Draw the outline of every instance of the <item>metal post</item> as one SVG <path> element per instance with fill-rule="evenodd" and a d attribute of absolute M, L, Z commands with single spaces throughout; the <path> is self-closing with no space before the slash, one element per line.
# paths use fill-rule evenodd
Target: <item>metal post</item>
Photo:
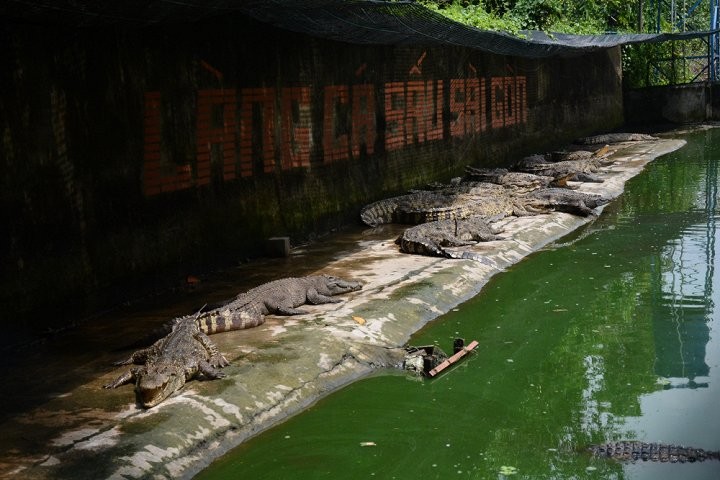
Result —
<path fill-rule="evenodd" d="M 711 33 L 709 40 L 709 52 L 708 65 L 710 81 L 713 82 L 717 81 L 718 77 L 718 43 L 719 37 L 718 33 Z M 718 0 L 710 0 L 710 30 L 713 31 L 718 28 Z"/>

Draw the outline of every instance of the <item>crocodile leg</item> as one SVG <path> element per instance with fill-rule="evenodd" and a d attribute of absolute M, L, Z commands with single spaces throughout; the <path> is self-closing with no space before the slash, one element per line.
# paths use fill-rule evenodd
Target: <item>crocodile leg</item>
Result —
<path fill-rule="evenodd" d="M 215 379 L 224 378 L 226 375 L 217 369 L 211 366 L 208 362 L 204 361 L 200 361 L 198 365 L 199 370 L 206 378 L 211 379 Z"/>
<path fill-rule="evenodd" d="M 155 345 L 136 351 L 129 357 L 127 359 L 118 361 L 113 363 L 113 365 L 117 366 L 135 364 L 140 365 L 145 363 L 147 359 L 149 354 L 155 350 Z"/>
<path fill-rule="evenodd" d="M 307 301 L 311 303 L 316 305 L 320 304 L 333 303 L 339 303 L 343 300 L 329 296 L 319 293 L 316 289 L 312 288 L 307 291 L 306 295 Z"/>
<path fill-rule="evenodd" d="M 116 388 L 122 385 L 129 383 L 133 383 L 136 379 L 136 377 L 134 369 L 131 369 L 126 372 L 114 380 L 114 381 L 103 386 L 103 388 L 107 389 Z"/>
<path fill-rule="evenodd" d="M 295 308 L 288 306 L 278 305 L 271 308 L 271 312 L 281 315 L 288 315 L 286 316 L 299 315 L 308 314 L 309 312 L 305 310 Z"/>
<path fill-rule="evenodd" d="M 221 368 L 229 365 L 230 363 L 221 353 L 215 344 L 207 335 L 200 331 L 195 337 L 198 341 L 207 351 L 209 355 L 208 363 L 213 367 L 217 368 Z"/>

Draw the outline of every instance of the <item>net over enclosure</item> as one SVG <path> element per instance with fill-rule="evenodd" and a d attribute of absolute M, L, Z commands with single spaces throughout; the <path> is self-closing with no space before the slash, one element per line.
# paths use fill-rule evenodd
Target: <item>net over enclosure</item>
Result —
<path fill-rule="evenodd" d="M 352 44 L 381 45 L 450 45 L 468 47 L 495 54 L 531 58 L 543 58 L 553 56 L 570 56 L 625 44 L 687 39 L 707 36 L 710 32 L 688 32 L 673 34 L 656 34 L 550 35 L 540 32 L 523 32 L 519 37 L 502 32 L 481 30 L 458 23 L 411 1 L 395 2 L 364 0 L 168 0 L 142 1 L 138 0 L 11 0 L 0 7 L 0 15 L 7 19 L 90 27 L 112 24 L 139 26 L 166 23 L 193 22 L 234 13 L 240 13 L 283 29 Z"/>

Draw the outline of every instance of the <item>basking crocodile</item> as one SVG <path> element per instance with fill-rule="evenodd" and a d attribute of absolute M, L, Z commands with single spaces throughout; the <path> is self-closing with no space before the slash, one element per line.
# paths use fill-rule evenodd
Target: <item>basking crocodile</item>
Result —
<path fill-rule="evenodd" d="M 487 218 L 475 216 L 466 219 L 433 221 L 412 227 L 406 230 L 396 241 L 402 251 L 407 253 L 452 258 L 459 258 L 480 259 L 480 257 L 472 252 L 457 252 L 445 249 L 451 247 L 471 245 L 479 241 L 488 241 L 502 239 L 498 235 L 501 231 L 493 229 L 490 225 Z"/>
<path fill-rule="evenodd" d="M 597 194 L 590 194 L 562 188 L 548 188 L 534 191 L 522 196 L 522 200 L 525 204 L 526 208 L 549 209 L 573 214 L 581 216 L 588 216 L 594 214 L 594 209 L 610 202 L 610 199 Z"/>
<path fill-rule="evenodd" d="M 365 224 L 372 227 L 395 222 L 397 213 L 399 209 L 414 205 L 433 205 L 442 204 L 447 205 L 452 199 L 441 193 L 434 191 L 418 191 L 403 195 L 380 200 L 367 205 L 361 209 L 360 217 Z"/>
<path fill-rule="evenodd" d="M 200 330 L 196 315 L 178 318 L 174 322 L 170 333 L 147 348 L 134 352 L 128 359 L 115 363 L 115 365 L 137 364 L 142 366 L 132 368 L 103 388 L 114 388 L 134 381 L 137 401 L 145 408 L 150 408 L 158 404 L 175 392 L 181 389 L 188 380 L 201 376 L 210 379 L 222 378 L 226 375 L 217 370 L 230 364 L 209 338 Z"/>
<path fill-rule="evenodd" d="M 373 227 L 390 223 L 416 224 L 443 219 L 463 218 L 472 215 L 480 214 L 466 208 L 470 202 L 471 196 L 501 195 L 503 191 L 502 186 L 484 182 L 470 182 L 458 182 L 451 185 L 434 185 L 432 190 L 415 190 L 410 193 L 380 200 L 369 204 L 361 209 L 360 217 L 364 224 Z"/>
<path fill-rule="evenodd" d="M 635 141 L 647 141 L 658 140 L 658 138 L 650 135 L 634 133 L 610 133 L 577 139 L 574 143 L 581 145 L 611 144 L 615 143 Z"/>
<path fill-rule="evenodd" d="M 543 176 L 549 176 L 553 178 L 565 178 L 576 181 L 602 183 L 604 181 L 594 173 L 599 170 L 601 164 L 601 159 L 594 157 L 590 157 L 582 159 L 553 162 L 539 162 L 537 156 L 532 156 L 522 160 L 516 164 L 516 168 L 521 171 Z"/>
<path fill-rule="evenodd" d="M 669 444 L 649 443 L 634 441 L 620 441 L 602 444 L 590 445 L 587 450 L 595 457 L 605 457 L 621 461 L 635 461 L 639 460 L 646 461 L 675 463 L 700 462 L 707 460 L 720 460 L 720 452 Z"/>
<path fill-rule="evenodd" d="M 609 145 L 605 145 L 593 151 L 585 150 L 559 151 L 552 152 L 545 158 L 548 160 L 554 162 L 570 160 L 585 160 L 593 158 L 601 160 L 605 160 L 612 152 L 610 149 Z"/>
<path fill-rule="evenodd" d="M 468 182 L 439 191 L 430 192 L 424 191 L 386 199 L 375 202 L 364 207 L 361 212 L 361 218 L 363 222 L 372 227 L 388 223 L 417 224 L 440 220 L 464 219 L 472 216 L 501 217 L 511 215 L 521 216 L 533 214 L 516 201 L 509 191 L 500 185 L 478 182 Z"/>
<path fill-rule="evenodd" d="M 550 176 L 537 175 L 531 173 L 510 171 L 505 168 L 480 168 L 467 166 L 465 170 L 466 174 L 466 178 L 475 179 L 516 189 L 522 189 L 531 190 L 543 187 L 565 185 L 563 181 L 566 177 L 556 179 Z"/>
<path fill-rule="evenodd" d="M 337 277 L 325 275 L 294 278 L 284 278 L 266 283 L 238 295 L 235 299 L 220 307 L 201 314 L 196 318 L 200 329 L 207 334 L 212 334 L 226 331 L 250 328 L 262 325 L 267 314 L 292 315 L 301 315 L 309 312 L 296 308 L 307 303 L 313 304 L 338 303 L 342 301 L 331 297 L 338 295 L 362 289 L 362 283 L 354 281 L 347 281 Z"/>
<path fill-rule="evenodd" d="M 330 275 L 320 275 L 296 278 L 284 278 L 266 283 L 240 294 L 236 298 L 221 306 L 199 314 L 195 318 L 201 331 L 207 335 L 228 331 L 252 328 L 262 324 L 266 314 L 293 315 L 308 313 L 295 307 L 306 304 L 338 303 L 342 300 L 330 298 L 333 296 L 362 289 L 361 282 L 347 281 Z M 171 320 L 150 333 L 145 338 L 133 345 L 144 345 L 156 340 L 172 330 L 175 320 Z"/>

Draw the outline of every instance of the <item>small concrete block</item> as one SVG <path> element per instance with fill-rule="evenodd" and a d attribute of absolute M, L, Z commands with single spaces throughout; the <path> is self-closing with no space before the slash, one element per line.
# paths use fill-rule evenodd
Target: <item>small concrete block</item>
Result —
<path fill-rule="evenodd" d="M 289 256 L 290 252 L 290 241 L 289 237 L 270 237 L 266 242 L 266 251 L 269 256 L 274 257 L 285 257 Z"/>

